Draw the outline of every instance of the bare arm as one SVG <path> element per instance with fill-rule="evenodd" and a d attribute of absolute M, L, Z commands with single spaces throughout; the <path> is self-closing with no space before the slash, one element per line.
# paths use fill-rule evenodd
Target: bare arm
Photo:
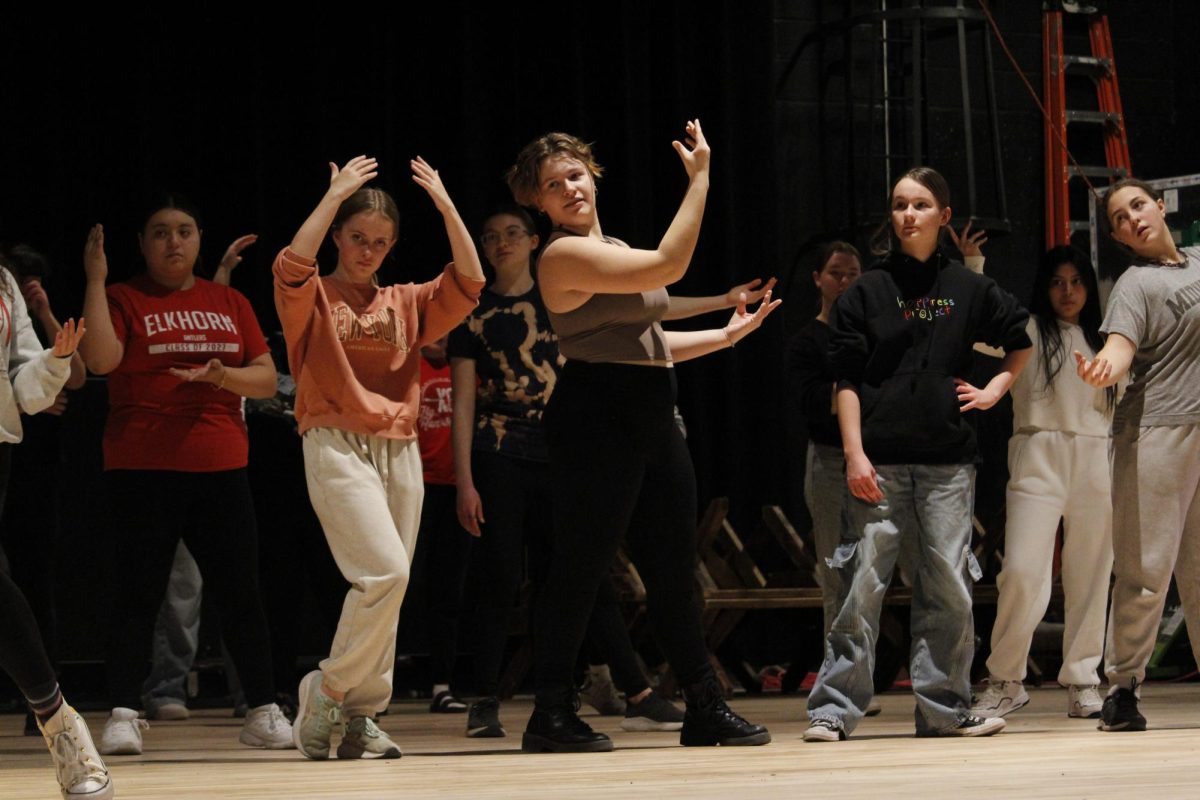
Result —
<path fill-rule="evenodd" d="M 861 408 L 859 394 L 855 387 L 843 386 L 838 389 L 836 401 L 837 415 L 846 461 L 846 479 L 851 492 L 856 498 L 873 503 L 880 503 L 885 497 L 877 484 L 875 469 L 865 453 L 861 435 Z"/>
<path fill-rule="evenodd" d="M 698 331 L 663 331 L 674 362 L 681 362 L 696 358 L 726 347 L 731 348 L 739 341 L 758 329 L 766 317 L 781 304 L 782 300 L 771 300 L 771 290 L 767 290 L 762 301 L 754 313 L 748 313 L 744 300 L 738 306 L 730 320 L 724 328 Z"/>
<path fill-rule="evenodd" d="M 974 409 L 984 410 L 990 408 L 1004 396 L 1024 368 L 1032 354 L 1032 348 L 1025 348 L 1006 353 L 996 374 L 983 389 L 978 389 L 962 379 L 955 379 L 957 395 L 960 402 L 960 411 L 965 412 Z"/>
<path fill-rule="evenodd" d="M 463 528 L 474 536 L 481 536 L 479 524 L 484 521 L 482 505 L 479 495 L 474 486 L 471 465 L 471 447 L 474 433 L 476 390 L 476 363 L 474 359 L 451 358 L 452 414 L 452 433 L 457 493 L 456 509 L 459 521 Z"/>
<path fill-rule="evenodd" d="M 757 303 L 776 283 L 776 278 L 771 278 L 763 288 L 757 288 L 762 282 L 760 278 L 735 286 L 723 295 L 704 297 L 687 297 L 669 296 L 668 310 L 662 319 L 670 320 L 687 318 L 714 311 L 736 307 L 744 293 L 746 303 Z"/>
<path fill-rule="evenodd" d="M 54 340 L 63 329 L 53 312 L 46 292 L 39 279 L 30 278 L 23 281 L 20 287 L 30 316 L 36 319 L 49 339 Z M 73 390 L 81 388 L 86 380 L 86 370 L 81 355 L 76 351 L 70 355 L 70 371 L 64 388 Z"/>
<path fill-rule="evenodd" d="M 79 349 L 87 366 L 93 373 L 102 375 L 111 372 L 122 362 L 125 347 L 115 334 L 105 288 L 108 271 L 104 245 L 103 225 L 97 224 L 90 230 L 84 250 L 84 262 L 86 281 L 84 304 L 84 316 L 88 321 L 89 336 L 81 341 Z"/>
<path fill-rule="evenodd" d="M 1117 384 L 1129 371 L 1137 348 L 1135 343 L 1120 333 L 1108 334 L 1104 345 L 1095 358 L 1089 361 L 1078 351 L 1073 352 L 1077 365 L 1077 374 L 1088 384 L 1097 388 L 1105 388 Z"/>
<path fill-rule="evenodd" d="M 378 160 L 361 155 L 351 159 L 340 170 L 333 162 L 329 164 L 331 172 L 330 185 L 324 196 L 294 236 L 290 248 L 295 254 L 314 260 L 341 203 L 368 181 L 377 176 Z"/>
<path fill-rule="evenodd" d="M 419 156 L 410 162 L 413 173 L 413 180 L 426 191 L 443 217 L 456 271 L 465 278 L 482 281 L 484 277 L 477 249 L 467 228 L 463 222 L 441 180 L 438 171 L 433 169 L 424 159 Z"/>
<path fill-rule="evenodd" d="M 264 353 L 243 367 L 227 367 L 218 359 L 212 359 L 201 367 L 187 369 L 181 368 L 170 368 L 169 372 L 180 379 L 189 382 L 203 382 L 211 384 L 217 389 L 222 389 L 247 398 L 264 399 L 272 397 L 276 394 L 277 382 L 277 373 L 270 354 Z"/>
<path fill-rule="evenodd" d="M 549 306 L 562 311 L 577 307 L 593 293 L 635 293 L 660 288 L 678 281 L 686 272 L 697 242 L 709 187 L 709 148 L 697 119 L 686 125 L 688 147 L 677 141 L 672 143 L 684 164 L 690 181 L 679 209 L 656 250 L 616 249 L 589 237 L 575 237 L 559 240 L 546 250 L 539 265 L 539 281 Z"/>
<path fill-rule="evenodd" d="M 258 238 L 256 234 L 248 234 L 235 239 L 229 246 L 223 255 L 214 274 L 213 282 L 226 286 L 230 286 L 232 273 L 242 260 L 241 252 L 248 247 L 256 242 Z"/>

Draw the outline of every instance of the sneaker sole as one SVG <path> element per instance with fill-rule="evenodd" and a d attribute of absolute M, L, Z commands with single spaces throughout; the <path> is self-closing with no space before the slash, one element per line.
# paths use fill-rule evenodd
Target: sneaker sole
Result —
<path fill-rule="evenodd" d="M 613 750 L 613 742 L 609 739 L 573 744 L 559 743 L 544 737 L 526 732 L 522 738 L 521 751 L 529 753 L 568 753 L 591 752 L 609 752 Z"/>
<path fill-rule="evenodd" d="M 820 743 L 825 742 L 833 742 L 844 741 L 847 737 L 844 731 L 840 730 L 836 732 L 832 731 L 823 731 L 811 734 L 806 731 L 803 737 L 803 741 Z"/>
<path fill-rule="evenodd" d="M 383 753 L 375 753 L 369 752 L 364 749 L 349 743 L 343 740 L 339 745 L 336 752 L 338 759 L 348 760 L 361 759 L 371 760 L 372 759 L 398 759 L 402 757 L 402 753 L 399 747 L 394 745 Z"/>
<path fill-rule="evenodd" d="M 329 750 L 327 746 L 323 752 L 319 750 L 312 750 L 311 752 L 304 747 L 300 734 L 301 722 L 304 718 L 307 709 L 309 690 L 314 680 L 319 680 L 321 674 L 319 670 L 314 670 L 304 676 L 299 687 L 299 694 L 296 717 L 296 721 L 293 725 L 293 735 L 292 740 L 295 747 L 307 758 L 314 760 L 326 760 L 329 756 Z"/>
<path fill-rule="evenodd" d="M 270 750 L 276 750 L 297 749 L 298 747 L 294 741 L 295 735 L 293 729 L 293 736 L 285 740 L 268 740 L 242 731 L 239 736 L 239 742 L 246 746 L 254 748 Z"/>
<path fill-rule="evenodd" d="M 619 724 L 624 731 L 635 732 L 678 731 L 681 730 L 683 725 L 682 721 L 675 722 L 654 720 L 646 717 L 627 717 Z"/>
<path fill-rule="evenodd" d="M 1142 732 L 1146 731 L 1146 723 L 1143 719 L 1142 721 L 1129 721 L 1111 725 L 1101 722 L 1098 726 L 1098 730 L 1106 732 Z"/>
<path fill-rule="evenodd" d="M 916 738 L 981 738 L 996 735 L 1005 729 L 1006 725 L 995 726 L 979 725 L 966 728 L 955 728 L 947 731 L 937 732 L 920 732 L 916 733 Z"/>
<path fill-rule="evenodd" d="M 467 738 L 505 738 L 507 734 L 504 728 L 499 726 L 486 726 L 475 728 L 468 728 L 465 734 Z"/>
<path fill-rule="evenodd" d="M 1029 695 L 1023 694 L 1002 710 L 973 707 L 970 713 L 985 719 L 1002 718 L 1013 712 L 1025 707 L 1030 701 Z"/>
<path fill-rule="evenodd" d="M 1081 719 L 1100 719 L 1102 715 L 1101 709 L 1088 713 L 1082 713 L 1068 712 L 1067 716 L 1070 718 Z"/>
<path fill-rule="evenodd" d="M 142 755 L 142 747 L 135 745 L 122 745 L 115 747 L 109 747 L 107 748 L 102 745 L 98 749 L 99 753 L 104 756 L 121 755 Z"/>
<path fill-rule="evenodd" d="M 764 732 L 747 736 L 726 738 L 686 736 L 681 731 L 680 744 L 685 747 L 708 746 L 756 746 L 768 744 L 772 741 L 769 731 Z"/>

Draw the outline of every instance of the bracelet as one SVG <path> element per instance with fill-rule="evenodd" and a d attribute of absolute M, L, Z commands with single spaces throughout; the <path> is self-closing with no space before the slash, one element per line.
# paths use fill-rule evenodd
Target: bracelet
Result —
<path fill-rule="evenodd" d="M 733 349 L 735 346 L 735 342 L 730 335 L 726 327 L 721 329 L 729 345 L 730 349 Z"/>
<path fill-rule="evenodd" d="M 216 385 L 213 388 L 214 391 L 219 391 L 223 389 L 227 376 L 227 371 L 223 370 L 222 375 L 221 381 Z"/>

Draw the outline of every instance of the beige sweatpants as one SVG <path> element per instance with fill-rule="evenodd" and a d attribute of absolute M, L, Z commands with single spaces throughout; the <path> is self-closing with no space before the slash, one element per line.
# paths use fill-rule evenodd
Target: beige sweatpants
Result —
<path fill-rule="evenodd" d="M 418 442 L 386 439 L 329 428 L 308 429 L 302 442 L 309 495 L 337 565 L 350 584 L 329 656 L 320 663 L 324 683 L 333 690 L 346 692 L 344 707 L 346 716 L 370 716 L 385 709 L 391 700 L 398 616 L 407 586 L 418 530 L 424 490 Z"/>

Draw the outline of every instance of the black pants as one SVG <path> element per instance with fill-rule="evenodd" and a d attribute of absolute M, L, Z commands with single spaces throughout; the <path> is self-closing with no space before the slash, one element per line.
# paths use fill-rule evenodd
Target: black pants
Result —
<path fill-rule="evenodd" d="M 116 583 L 110 622 L 107 665 L 110 698 L 114 706 L 138 708 L 146 675 L 156 615 L 164 596 L 177 542 L 182 537 L 201 570 L 206 593 L 216 603 L 222 637 L 237 670 L 248 705 L 252 708 L 275 701 L 270 643 L 258 585 L 258 547 L 254 509 L 245 469 L 200 473 L 114 469 L 105 474 L 111 512 L 111 536 L 114 554 L 113 576 Z"/>
<path fill-rule="evenodd" d="M 599 587 L 606 582 L 620 541 L 626 534 L 629 551 L 646 585 L 648 614 L 663 651 L 681 684 L 695 683 L 710 667 L 694 587 L 696 500 L 695 477 L 689 453 L 673 418 L 675 383 L 673 369 L 613 364 L 590 364 L 572 361 L 567 363 L 545 415 L 554 497 L 554 555 L 546 582 L 538 601 L 535 632 L 536 703 L 543 707 L 562 705 L 570 692 L 572 671 Z"/>
<path fill-rule="evenodd" d="M 43 700 L 54 691 L 57 681 L 45 650 L 36 620 L 25 597 L 10 577 L 6 563 L 0 571 L 0 666 L 12 679 L 25 697 L 32 700 Z M 4 496 L 10 472 L 12 444 L 0 444 L 0 512 L 3 511 Z"/>
<path fill-rule="evenodd" d="M 464 605 L 462 601 L 470 560 L 473 537 L 458 524 L 456 509 L 456 486 L 426 483 L 420 526 L 410 585 L 410 594 L 414 588 L 420 591 L 423 602 L 429 652 L 429 668 L 431 684 L 451 684 L 458 645 L 459 624 Z"/>
<path fill-rule="evenodd" d="M 490 695 L 497 691 L 509 621 L 515 609 L 522 580 L 524 555 L 529 554 L 529 572 L 538 593 L 547 579 L 554 550 L 553 509 L 556 505 L 548 463 L 477 452 L 472 455 L 472 475 L 483 505 L 484 522 L 474 562 L 476 579 L 476 687 L 479 694 Z M 584 622 L 594 651 L 610 664 L 615 684 L 629 695 L 637 694 L 649 686 L 639 666 L 622 617 L 617 596 L 606 570 L 615 557 L 615 550 L 606 565 L 603 579 L 595 591 L 595 604 L 588 607 Z"/>

